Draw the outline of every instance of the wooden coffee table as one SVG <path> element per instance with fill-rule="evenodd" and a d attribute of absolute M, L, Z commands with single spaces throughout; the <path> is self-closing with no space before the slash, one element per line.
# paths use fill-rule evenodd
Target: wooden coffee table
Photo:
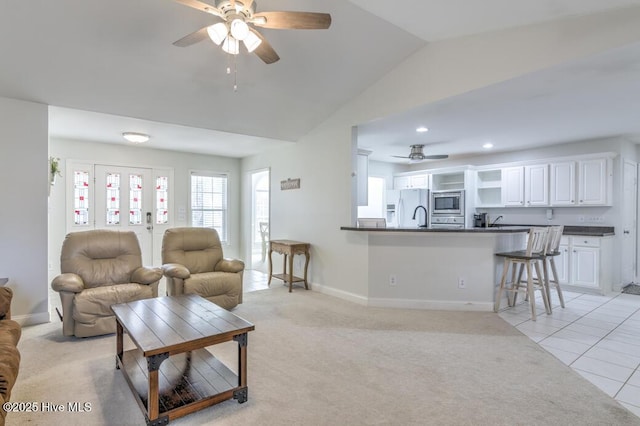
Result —
<path fill-rule="evenodd" d="M 161 297 L 114 305 L 112 309 L 116 316 L 117 326 L 116 344 L 117 348 L 116 368 L 121 369 L 146 418 L 148 425 L 163 425 L 176 418 L 232 398 L 243 404 L 248 398 L 247 377 L 247 352 L 248 332 L 254 330 L 254 325 L 197 295 L 189 295 Z M 237 341 L 239 350 L 237 375 L 204 348 L 232 340 Z M 123 351 L 123 330 L 127 333 L 137 348 L 127 351 Z"/>

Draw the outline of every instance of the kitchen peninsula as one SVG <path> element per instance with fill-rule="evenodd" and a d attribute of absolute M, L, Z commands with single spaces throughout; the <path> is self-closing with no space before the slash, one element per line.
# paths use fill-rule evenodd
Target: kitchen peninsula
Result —
<path fill-rule="evenodd" d="M 492 311 L 496 286 L 502 274 L 502 262 L 494 253 L 522 249 L 526 244 L 528 226 L 508 226 L 489 228 L 443 229 L 419 228 L 363 228 L 344 226 L 341 230 L 367 233 L 368 255 L 368 306 L 426 309 Z M 572 235 L 592 235 L 601 237 L 613 234 L 613 228 L 601 227 L 590 229 L 579 227 L 567 227 Z"/>

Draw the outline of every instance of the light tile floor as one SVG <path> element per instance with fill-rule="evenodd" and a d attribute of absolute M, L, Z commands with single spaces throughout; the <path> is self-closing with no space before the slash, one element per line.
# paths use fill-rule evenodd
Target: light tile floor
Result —
<path fill-rule="evenodd" d="M 536 299 L 537 321 L 531 321 L 529 302 L 520 302 L 514 307 L 506 307 L 500 310 L 499 315 L 550 353 L 616 400 L 633 413 L 640 417 L 640 295 L 619 294 L 610 296 L 591 295 L 564 291 L 565 309 L 561 308 L 556 292 L 552 293 L 552 315 L 545 314 L 540 295 Z"/>

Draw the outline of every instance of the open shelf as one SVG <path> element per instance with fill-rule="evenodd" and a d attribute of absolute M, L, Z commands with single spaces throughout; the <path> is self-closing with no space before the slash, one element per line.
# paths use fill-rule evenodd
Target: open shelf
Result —
<path fill-rule="evenodd" d="M 159 409 L 161 417 L 165 415 L 171 418 L 181 417 L 194 406 L 201 408 L 233 398 L 233 392 L 239 388 L 238 376 L 209 352 L 204 349 L 199 349 L 194 351 L 173 355 L 162 362 L 158 376 L 159 398 Z M 141 408 L 146 411 L 148 400 L 148 391 L 149 383 L 147 361 L 140 350 L 134 349 L 123 352 L 123 363 L 118 358 L 118 365 L 126 371 L 125 376 Z"/>

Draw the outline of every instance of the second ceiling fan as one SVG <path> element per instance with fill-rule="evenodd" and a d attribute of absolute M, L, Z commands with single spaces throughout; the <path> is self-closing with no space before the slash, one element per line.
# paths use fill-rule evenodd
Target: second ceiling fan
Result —
<path fill-rule="evenodd" d="M 420 162 L 426 160 L 433 160 L 444 159 L 448 158 L 448 155 L 444 154 L 429 155 L 425 155 L 423 151 L 425 145 L 421 144 L 417 144 L 415 145 L 411 145 L 410 148 L 411 150 L 409 156 L 398 156 L 394 155 L 393 157 L 398 158 L 402 158 L 409 159 L 412 163 L 416 162 Z"/>
<path fill-rule="evenodd" d="M 173 43 L 175 45 L 181 47 L 189 46 L 208 38 L 221 47 L 226 53 L 237 55 L 240 51 L 240 41 L 244 45 L 248 52 L 253 52 L 268 65 L 281 59 L 267 40 L 253 26 L 272 29 L 328 29 L 331 24 L 331 16 L 326 13 L 281 11 L 256 12 L 256 2 L 252 0 L 216 0 L 215 7 L 206 3 L 196 0 L 174 0 L 177 2 L 209 14 L 214 18 L 215 22 L 188 35 Z"/>

